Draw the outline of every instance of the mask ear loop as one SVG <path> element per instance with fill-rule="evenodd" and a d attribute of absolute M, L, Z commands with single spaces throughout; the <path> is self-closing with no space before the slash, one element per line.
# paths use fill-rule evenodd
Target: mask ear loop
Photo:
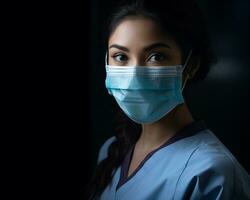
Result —
<path fill-rule="evenodd" d="M 107 53 L 106 51 L 105 58 L 105 66 L 108 65 L 107 62 Z"/>
<path fill-rule="evenodd" d="M 187 65 L 190 58 L 192 54 L 192 49 L 191 49 L 186 60 L 184 64 L 184 66 L 182 70 L 183 73 L 184 71 L 184 70 Z M 187 76 L 183 84 L 181 91 L 183 91 L 184 88 L 189 77 L 189 74 L 187 74 Z"/>
<path fill-rule="evenodd" d="M 108 65 L 107 60 L 107 56 L 108 52 L 106 50 L 105 57 L 105 69 Z M 108 89 L 107 89 L 109 94 L 112 95 L 112 92 Z M 106 70 L 107 70 L 107 69 L 106 68 Z M 107 73 L 107 72 L 106 71 L 106 73 Z M 107 76 L 107 75 L 106 74 L 106 76 Z"/>

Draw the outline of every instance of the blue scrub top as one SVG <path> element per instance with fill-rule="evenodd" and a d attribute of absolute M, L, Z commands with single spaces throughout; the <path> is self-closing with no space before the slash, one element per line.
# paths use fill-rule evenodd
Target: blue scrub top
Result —
<path fill-rule="evenodd" d="M 167 142 L 147 155 L 134 172 L 128 178 L 127 174 L 133 152 L 134 145 L 129 151 L 124 159 L 123 163 L 114 171 L 114 175 L 112 181 L 104 190 L 99 199 L 103 200 L 176 200 L 189 199 L 193 200 L 202 199 L 213 200 L 217 199 L 228 200 L 232 199 L 239 200 L 250 200 L 250 177 L 246 170 L 241 165 L 231 153 L 221 142 L 212 131 L 207 128 L 203 120 L 198 120 L 189 124 L 176 133 L 174 137 L 170 138 Z M 105 141 L 99 152 L 98 163 L 107 157 L 108 146 L 116 139 L 114 136 Z"/>

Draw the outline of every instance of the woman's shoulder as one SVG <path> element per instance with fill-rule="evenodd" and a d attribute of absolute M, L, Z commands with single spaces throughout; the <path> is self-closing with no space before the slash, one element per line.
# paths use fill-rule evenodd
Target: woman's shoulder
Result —
<path fill-rule="evenodd" d="M 205 133 L 203 138 L 201 139 L 199 144 L 193 152 L 189 159 L 187 164 L 188 166 L 197 167 L 197 169 L 204 170 L 210 170 L 212 169 L 225 175 L 227 174 L 228 175 L 232 176 L 237 170 L 241 170 L 245 171 L 241 165 L 232 153 L 220 140 L 213 132 L 208 129 Z"/>
<path fill-rule="evenodd" d="M 233 168 L 238 167 L 240 164 L 233 154 L 227 147 L 211 130 L 207 129 L 200 137 L 199 145 L 198 145 L 190 158 L 190 164 L 195 164 L 191 162 L 197 159 L 199 159 L 201 163 L 202 162 L 206 163 L 209 166 L 225 166 Z"/>
<path fill-rule="evenodd" d="M 233 155 L 227 148 L 211 131 L 207 131 L 206 133 L 200 141 L 200 143 L 192 153 L 189 158 L 187 163 L 180 176 L 178 185 L 177 190 L 184 190 L 189 189 L 189 194 L 193 197 L 190 199 L 197 199 L 205 197 L 209 197 L 210 195 L 218 197 L 221 199 L 231 199 L 232 196 L 237 197 L 242 194 L 242 199 L 250 198 L 250 193 L 247 191 L 250 191 L 250 177 L 246 170 L 244 169 Z"/>
<path fill-rule="evenodd" d="M 116 137 L 114 136 L 112 136 L 107 139 L 105 141 L 102 145 L 99 151 L 97 163 L 99 164 L 100 162 L 108 156 L 108 149 L 112 142 L 116 140 Z"/>
<path fill-rule="evenodd" d="M 219 141 L 213 140 L 206 140 L 201 142 L 199 146 L 193 151 L 191 156 L 189 158 L 187 165 L 187 167 L 194 167 L 195 171 L 197 172 L 201 171 L 214 169 L 215 170 L 220 171 L 223 173 L 229 172 L 229 174 L 233 173 L 235 165 L 235 159 L 231 152 Z"/>

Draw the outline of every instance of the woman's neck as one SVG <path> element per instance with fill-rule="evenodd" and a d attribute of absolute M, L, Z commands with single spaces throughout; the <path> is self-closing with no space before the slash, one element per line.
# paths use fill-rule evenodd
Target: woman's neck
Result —
<path fill-rule="evenodd" d="M 142 127 L 142 132 L 140 137 L 138 140 L 136 145 L 142 150 L 146 152 L 146 151 L 150 151 L 160 146 L 173 136 L 174 136 L 177 131 L 178 131 L 186 125 L 194 121 L 194 120 L 186 104 L 185 103 L 179 105 L 168 114 L 160 120 L 154 123 L 150 124 L 143 124 Z"/>

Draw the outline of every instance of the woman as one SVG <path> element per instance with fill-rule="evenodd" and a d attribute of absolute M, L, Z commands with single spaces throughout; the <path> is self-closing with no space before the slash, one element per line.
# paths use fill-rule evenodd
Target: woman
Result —
<path fill-rule="evenodd" d="M 118 126 L 113 137 L 109 138 L 101 147 L 99 154 L 97 167 L 90 185 L 90 199 L 114 200 L 112 199 L 137 200 L 200 199 L 250 199 L 250 178 L 248 174 L 230 152 L 208 128 L 202 119 L 194 119 L 184 99 L 182 92 L 186 84 L 205 78 L 211 64 L 215 60 L 209 46 L 202 15 L 196 3 L 192 0 L 166 0 L 164 6 L 157 0 L 136 0 L 121 6 L 113 16 L 108 37 L 108 47 L 106 57 L 106 86 L 109 93 L 114 97 L 125 116 Z"/>

